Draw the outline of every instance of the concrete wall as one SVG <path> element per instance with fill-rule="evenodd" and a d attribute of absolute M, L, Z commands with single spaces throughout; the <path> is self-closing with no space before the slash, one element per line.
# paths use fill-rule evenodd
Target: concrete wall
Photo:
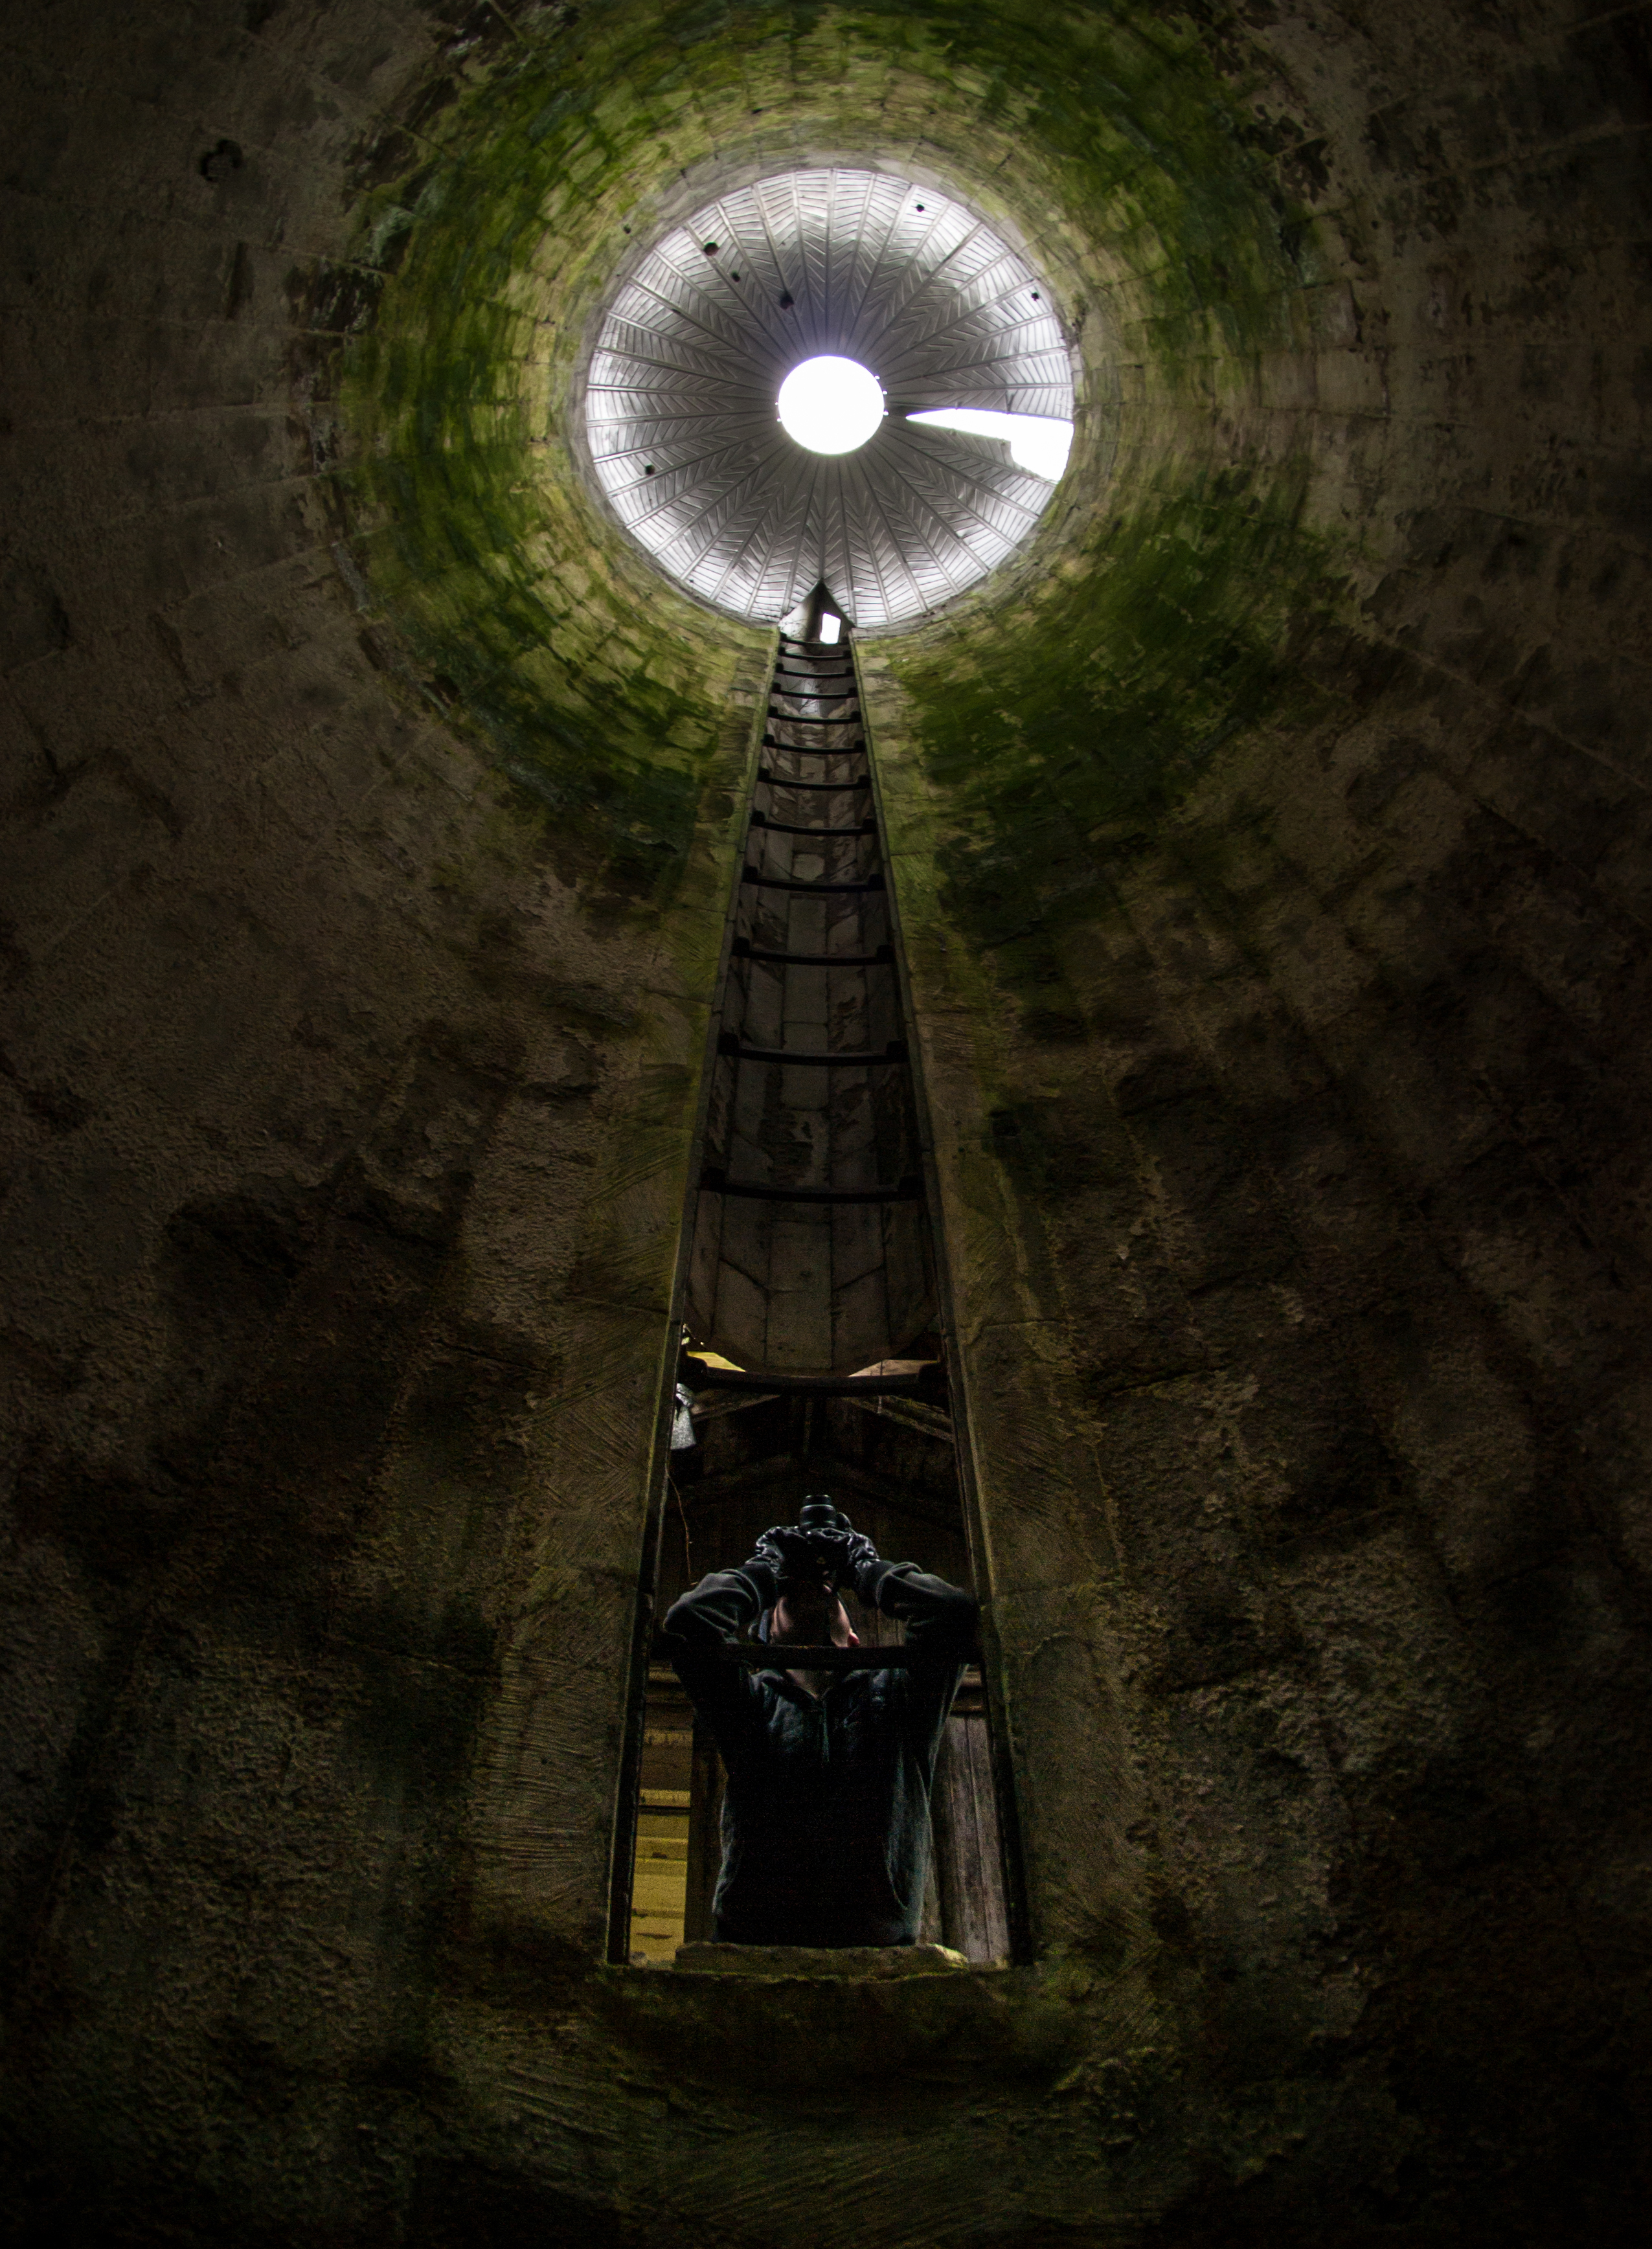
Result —
<path fill-rule="evenodd" d="M 1015 2243 L 1628 2239 L 1644 2204 L 1645 11 L 1552 7 L 916 9 L 225 5 L 15 10 L 5 31 L 3 1783 L 14 2231 L 145 2240 Z M 662 589 L 590 500 L 568 449 L 569 382 L 622 240 L 726 165 L 880 151 L 932 167 L 1014 229 L 1051 277 L 1084 373 L 1075 465 L 1043 532 L 981 599 L 872 651 L 868 671 L 933 1109 L 1041 1963 L 1007 1978 L 829 1996 L 598 1970 L 618 1729 L 664 1321 L 759 637 Z"/>

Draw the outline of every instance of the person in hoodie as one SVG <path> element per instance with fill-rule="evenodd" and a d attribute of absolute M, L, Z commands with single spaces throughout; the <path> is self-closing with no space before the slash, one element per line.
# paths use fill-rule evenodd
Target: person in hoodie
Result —
<path fill-rule="evenodd" d="M 678 1675 L 715 1738 L 727 1774 L 722 1815 L 722 1861 L 712 1912 L 714 1942 L 834 1948 L 913 1944 L 921 1921 L 930 1848 L 930 1792 L 943 1727 L 975 1639 L 978 1607 L 971 1594 L 907 1563 L 886 1563 L 824 1496 L 813 1495 L 802 1511 L 816 1528 L 775 1527 L 740 1568 L 713 1572 L 676 1602 L 664 1623 Z M 786 1647 L 858 1644 L 837 1590 L 842 1585 L 905 1626 L 906 1666 L 834 1672 L 788 1668 Z M 775 1650 L 773 1667 L 753 1670 L 728 1660 L 721 1650 L 753 1628 Z"/>

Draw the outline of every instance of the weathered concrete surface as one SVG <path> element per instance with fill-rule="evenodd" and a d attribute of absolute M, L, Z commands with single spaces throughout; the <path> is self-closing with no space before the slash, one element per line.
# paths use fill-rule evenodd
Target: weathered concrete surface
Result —
<path fill-rule="evenodd" d="M 903 1948 L 854 1948 L 829 1956 L 806 1947 L 728 1945 L 696 1942 L 678 1948 L 677 1965 L 681 1970 L 761 1978 L 857 1981 L 868 1977 L 895 1981 L 912 1976 L 969 1970 L 964 1956 L 940 1944 L 926 1943 Z"/>
<path fill-rule="evenodd" d="M 739 2244 L 1547 2242 L 1639 2239 L 1647 2184 L 1644 10 L 1562 5 L 420 8 L 405 0 L 13 11 L 0 175 L 9 313 L 0 741 L 5 746 L 4 1962 L 10 2223 L 22 2239 Z M 697 193 L 719 167 L 898 152 L 956 182 L 1032 249 L 1084 361 L 1076 465 L 1034 545 L 976 603 L 867 652 L 898 881 L 946 1200 L 1039 1962 L 1001 1978 L 920 1977 L 828 2013 L 760 1980 L 599 1971 L 621 1682 L 647 1482 L 650 1416 L 759 642 L 671 595 L 618 540 L 562 445 L 583 325 L 599 300 L 616 230 Z"/>

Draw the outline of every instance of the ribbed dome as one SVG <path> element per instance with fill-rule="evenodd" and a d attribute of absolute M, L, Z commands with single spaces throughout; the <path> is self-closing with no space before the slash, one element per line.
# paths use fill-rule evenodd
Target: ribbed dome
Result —
<path fill-rule="evenodd" d="M 909 412 L 964 406 L 1069 418 L 1074 408 L 1070 362 L 1045 282 L 1000 237 L 959 202 L 900 178 L 864 170 L 823 169 L 774 175 L 712 202 L 647 251 L 622 283 L 602 324 L 586 392 L 587 436 L 600 486 L 626 528 L 677 581 L 717 607 L 749 619 L 778 620 L 823 579 L 859 629 L 897 623 L 949 600 L 989 572 L 1028 536 L 1052 496 L 1050 484 L 1009 464 L 1004 445 L 906 422 Z M 834 458 L 804 450 L 780 428 L 775 402 L 781 381 L 801 361 L 832 353 L 869 367 L 887 393 L 888 416 L 860 450 Z"/>

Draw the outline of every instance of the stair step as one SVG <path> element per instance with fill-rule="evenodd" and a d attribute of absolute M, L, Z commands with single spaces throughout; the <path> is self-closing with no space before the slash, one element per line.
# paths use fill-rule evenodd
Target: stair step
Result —
<path fill-rule="evenodd" d="M 883 1049 L 796 1049 L 765 1048 L 742 1042 L 734 1032 L 724 1032 L 719 1039 L 718 1054 L 743 1062 L 752 1062 L 767 1065 L 836 1067 L 892 1065 L 905 1063 L 909 1054 L 905 1039 L 890 1040 Z"/>
<path fill-rule="evenodd" d="M 760 810 L 754 810 L 751 818 L 751 827 L 766 834 L 815 837 L 843 837 L 854 838 L 875 836 L 878 832 L 876 821 L 869 818 L 852 827 L 823 828 L 785 823 L 770 819 Z"/>
<path fill-rule="evenodd" d="M 843 1205 L 905 1202 L 922 1200 L 922 1181 L 917 1175 L 909 1175 L 895 1186 L 865 1189 L 808 1188 L 730 1180 L 719 1167 L 707 1165 L 701 1172 L 700 1190 L 733 1197 L 778 1202 Z"/>
<path fill-rule="evenodd" d="M 731 957 L 767 965 L 789 965 L 832 967 L 864 967 L 877 966 L 893 966 L 893 947 L 885 944 L 870 954 L 836 954 L 795 953 L 761 949 L 754 946 L 749 939 L 742 938 L 733 940 Z"/>
<path fill-rule="evenodd" d="M 794 788 L 823 793 L 845 793 L 868 788 L 871 785 L 870 777 L 864 777 L 849 782 L 814 782 L 779 776 L 761 768 L 756 777 L 759 783 L 773 787 Z"/>
<path fill-rule="evenodd" d="M 817 895 L 882 892 L 887 888 L 882 872 L 864 880 L 811 882 L 765 877 L 751 866 L 742 869 L 741 881 L 749 884 L 792 893 Z"/>

